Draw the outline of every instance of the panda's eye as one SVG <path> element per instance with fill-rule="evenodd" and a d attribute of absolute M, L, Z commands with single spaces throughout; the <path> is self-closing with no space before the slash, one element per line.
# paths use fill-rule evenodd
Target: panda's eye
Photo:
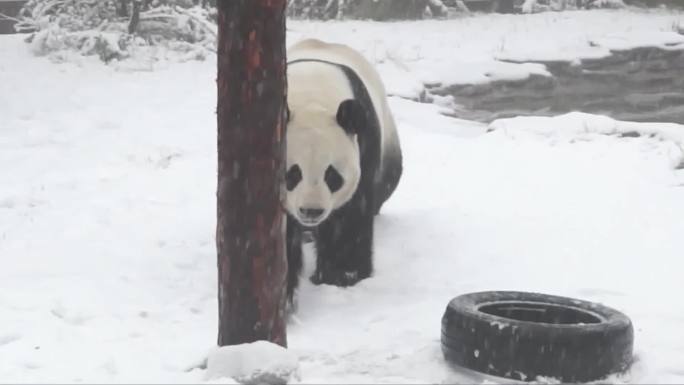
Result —
<path fill-rule="evenodd" d="M 333 166 L 329 166 L 325 173 L 325 181 L 329 188 L 332 193 L 334 193 L 342 187 L 344 183 L 344 179 L 340 174 Z"/>
<path fill-rule="evenodd" d="M 288 191 L 292 191 L 299 183 L 302 179 L 302 175 L 300 167 L 298 165 L 294 165 L 286 172 L 286 187 Z"/>

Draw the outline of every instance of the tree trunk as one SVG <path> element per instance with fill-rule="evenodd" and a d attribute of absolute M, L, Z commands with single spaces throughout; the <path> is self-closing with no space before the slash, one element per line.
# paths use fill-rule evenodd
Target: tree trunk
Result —
<path fill-rule="evenodd" d="M 117 12 L 117 16 L 122 17 L 128 17 L 128 5 L 130 0 L 119 0 L 116 4 Z"/>
<path fill-rule="evenodd" d="M 133 0 L 133 3 L 132 12 L 128 27 L 128 34 L 132 34 L 136 33 L 140 18 L 140 9 L 142 4 L 141 0 Z"/>
<path fill-rule="evenodd" d="M 266 340 L 286 347 L 285 312 L 285 287 L 287 268 L 285 252 L 285 218 L 281 204 L 282 187 L 285 171 L 285 115 L 286 97 L 285 0 L 222 0 L 217 2 L 218 14 L 218 104 L 217 109 L 218 143 L 217 235 L 219 325 L 218 345 L 222 346 Z"/>

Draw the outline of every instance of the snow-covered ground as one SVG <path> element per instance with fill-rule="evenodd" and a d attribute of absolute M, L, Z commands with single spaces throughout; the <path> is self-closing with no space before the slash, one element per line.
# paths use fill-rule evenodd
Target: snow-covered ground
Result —
<path fill-rule="evenodd" d="M 597 10 L 542 13 L 524 16 L 500 14 L 469 16 L 447 21 L 426 21 L 383 23 L 355 22 L 312 22 L 287 24 L 291 39 L 313 36 L 352 45 L 376 62 L 388 84 L 388 93 L 409 97 L 416 96 L 422 87 L 422 83 L 463 84 L 481 83 L 501 79 L 521 79 L 533 74 L 549 74 L 542 65 L 527 63 L 520 64 L 500 61 L 550 60 L 571 61 L 586 58 L 598 58 L 608 56 L 611 49 L 625 49 L 635 46 L 653 46 L 684 49 L 684 37 L 675 32 L 679 26 L 684 25 L 684 14 L 661 10 L 633 10 L 627 11 Z"/>
<path fill-rule="evenodd" d="M 636 363 L 627 375 L 610 377 L 609 382 L 684 383 L 684 310 L 682 306 L 684 254 L 684 171 L 675 169 L 681 162 L 683 125 L 623 123 L 579 113 L 553 118 L 524 118 L 498 121 L 489 126 L 443 117 L 436 106 L 392 97 L 405 155 L 405 173 L 399 188 L 376 220 L 376 276 L 348 289 L 303 283 L 298 312 L 288 329 L 290 350 L 299 356 L 301 383 L 443 383 L 483 381 L 469 373 L 455 371 L 444 364 L 439 345 L 440 318 L 450 297 L 479 290 L 529 290 L 599 301 L 626 312 L 634 321 Z M 217 327 L 215 247 L 215 65 L 213 61 L 167 65 L 150 72 L 117 71 L 90 58 L 60 65 L 30 55 L 18 36 L 0 36 L 0 382 L 32 382 L 204 382 L 206 372 L 191 369 L 214 348 Z M 683 16 L 661 12 L 594 11 L 516 16 L 476 16 L 458 20 L 396 23 L 290 23 L 290 40 L 309 35 L 351 43 L 377 62 L 391 89 L 403 94 L 419 92 L 421 81 L 445 81 L 485 68 L 504 47 L 555 45 L 566 54 L 589 37 L 643 31 L 668 31 Z M 618 137 L 614 132 L 656 132 L 656 137 Z"/>

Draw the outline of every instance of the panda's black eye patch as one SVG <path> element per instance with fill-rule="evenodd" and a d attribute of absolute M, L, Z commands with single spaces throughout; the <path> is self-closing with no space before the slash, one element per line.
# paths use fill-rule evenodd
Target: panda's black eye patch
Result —
<path fill-rule="evenodd" d="M 302 179 L 302 174 L 301 170 L 299 166 L 295 164 L 289 168 L 286 174 L 286 187 L 288 191 L 292 191 L 299 183 Z"/>
<path fill-rule="evenodd" d="M 343 186 L 344 182 L 343 178 L 337 170 L 331 165 L 327 169 L 324 176 L 326 184 L 327 184 L 331 192 L 334 193 L 339 190 Z"/>

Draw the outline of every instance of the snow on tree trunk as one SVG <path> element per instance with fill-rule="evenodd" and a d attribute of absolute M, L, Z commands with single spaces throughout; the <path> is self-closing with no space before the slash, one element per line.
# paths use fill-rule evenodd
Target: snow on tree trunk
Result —
<path fill-rule="evenodd" d="M 285 0 L 231 0 L 218 2 L 218 102 L 217 111 L 218 141 L 217 236 L 219 324 L 218 345 L 223 346 L 266 340 L 286 347 L 285 308 L 286 257 L 285 252 L 285 219 L 281 205 L 285 167 L 285 111 L 286 101 Z"/>

